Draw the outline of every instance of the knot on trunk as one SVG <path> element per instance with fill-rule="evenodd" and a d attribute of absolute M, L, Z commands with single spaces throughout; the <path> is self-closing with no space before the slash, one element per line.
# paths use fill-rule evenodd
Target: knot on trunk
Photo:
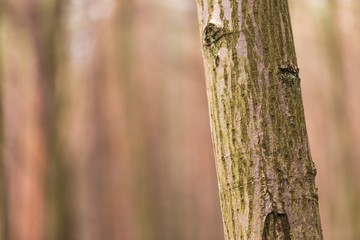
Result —
<path fill-rule="evenodd" d="M 216 42 L 228 32 L 222 27 L 210 22 L 210 23 L 207 24 L 203 32 L 204 44 L 205 46 L 209 46 L 214 43 Z"/>
<path fill-rule="evenodd" d="M 278 70 L 278 74 L 281 81 L 283 83 L 290 87 L 299 85 L 300 81 L 299 74 L 299 70 L 296 66 L 291 64 L 289 64 L 285 65 L 279 66 Z"/>
<path fill-rule="evenodd" d="M 263 237 L 262 240 L 291 240 L 290 233 L 290 224 L 287 216 L 286 213 L 279 213 L 275 211 L 273 211 L 266 216 L 263 233 Z"/>

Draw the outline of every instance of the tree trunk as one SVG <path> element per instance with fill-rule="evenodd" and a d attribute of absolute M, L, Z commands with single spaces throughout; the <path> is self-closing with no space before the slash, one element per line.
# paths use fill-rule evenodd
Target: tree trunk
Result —
<path fill-rule="evenodd" d="M 323 239 L 319 215 L 317 190 L 314 182 L 316 171 L 310 155 L 301 96 L 300 84 L 287 1 L 243 0 L 198 0 L 198 8 L 210 114 L 212 137 L 214 147 L 225 235 L 225 239 Z"/>

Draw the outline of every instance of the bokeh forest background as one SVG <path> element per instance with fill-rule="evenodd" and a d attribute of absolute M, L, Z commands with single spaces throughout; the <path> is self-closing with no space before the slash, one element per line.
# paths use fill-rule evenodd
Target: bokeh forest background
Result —
<path fill-rule="evenodd" d="M 0 213 L 0 238 L 6 240 L 100 240 L 223 240 L 223 232 L 209 125 L 205 83 L 195 0 L 0 0 L 0 50 L 1 122 Z M 289 0 L 308 131 L 313 159 L 316 165 L 322 223 L 325 240 L 360 240 L 360 0 Z"/>

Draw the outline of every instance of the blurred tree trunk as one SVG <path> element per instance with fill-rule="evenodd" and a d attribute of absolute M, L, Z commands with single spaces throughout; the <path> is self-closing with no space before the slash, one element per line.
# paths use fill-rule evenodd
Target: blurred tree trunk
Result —
<path fill-rule="evenodd" d="M 2 42 L 3 38 L 2 25 L 2 19 L 3 11 L 2 0 L 0 3 L 0 9 L 1 7 L 0 14 L 0 239 L 6 239 L 8 238 L 6 233 L 7 227 L 7 219 L 6 196 L 6 190 L 5 175 L 3 157 L 3 147 L 2 149 L 3 143 L 3 94 L 2 90 L 3 78 L 3 46 Z"/>
<path fill-rule="evenodd" d="M 78 2 L 73 1 L 69 4 L 65 21 L 67 38 L 69 43 L 67 50 L 68 59 L 65 74 L 59 83 L 64 92 L 65 104 L 65 114 L 61 128 L 61 135 L 64 140 L 67 163 L 72 170 L 71 189 L 72 194 L 68 197 L 72 203 L 72 219 L 74 223 L 72 227 L 72 238 L 77 239 L 122 239 L 127 240 L 132 238 L 132 206 L 130 198 L 130 178 L 129 155 L 127 137 L 124 89 L 124 80 L 117 64 L 119 55 L 117 14 L 120 10 L 119 1 L 107 0 L 86 0 Z"/>
<path fill-rule="evenodd" d="M 153 110 L 149 103 L 141 102 L 141 95 L 145 95 L 144 91 L 137 89 L 142 87 L 142 83 L 137 81 L 136 77 L 134 77 L 133 60 L 135 57 L 134 50 L 137 39 L 134 35 L 136 31 L 136 24 L 134 11 L 135 5 L 133 1 L 123 1 L 121 5 L 119 26 L 121 30 L 120 37 L 121 51 L 119 51 L 120 60 L 121 76 L 123 82 L 126 105 L 126 113 L 125 117 L 128 129 L 126 138 L 129 144 L 129 152 L 131 160 L 130 168 L 131 174 L 131 190 L 129 193 L 134 204 L 134 220 L 133 224 L 135 230 L 134 235 L 136 239 L 157 239 L 155 226 L 158 224 L 157 218 L 159 213 L 158 208 L 152 205 L 156 205 L 154 190 L 154 177 L 152 173 L 154 169 L 153 160 L 153 155 L 154 149 L 149 149 L 149 137 L 146 133 L 153 128 L 148 126 L 149 120 L 144 112 Z M 144 71 L 136 71 L 141 73 Z M 143 108 L 144 104 L 147 107 Z"/>
<path fill-rule="evenodd" d="M 7 127 L 4 132 L 4 164 L 6 175 L 6 194 L 8 217 L 8 229 L 9 239 L 41 239 L 46 238 L 47 232 L 46 210 L 51 205 L 47 203 L 47 186 L 46 171 L 51 165 L 53 142 L 54 91 L 56 43 L 56 38 L 55 34 L 58 17 L 57 10 L 59 1 L 51 1 L 44 6 L 41 1 L 3 1 L 6 10 L 4 17 L 4 29 L 7 33 L 4 37 L 4 77 L 3 81 L 4 123 Z"/>
<path fill-rule="evenodd" d="M 323 239 L 319 215 L 317 190 L 314 183 L 316 172 L 311 157 L 308 142 L 301 96 L 300 83 L 289 15 L 287 0 L 274 1 L 254 0 L 256 1 L 242 0 L 220 1 L 198 0 L 198 9 L 210 112 L 212 136 L 214 146 L 225 235 L 225 239 Z"/>
<path fill-rule="evenodd" d="M 61 59 L 60 52 L 64 47 L 60 44 L 62 38 L 61 15 L 66 1 L 52 0 L 43 5 L 41 1 L 23 2 L 16 3 L 12 1 L 5 1 L 6 12 L 4 19 L 4 30 L 8 33 L 4 39 L 4 54 L 7 60 L 4 64 L 4 123 L 8 126 L 4 134 L 4 144 L 5 148 L 4 161 L 6 180 L 7 223 L 6 231 L 9 235 L 9 239 L 69 239 L 69 230 L 68 205 L 66 187 L 67 179 L 62 178 L 67 175 L 61 152 L 61 146 L 58 140 L 56 126 L 59 115 L 58 106 L 59 101 L 55 93 L 56 78 L 58 73 L 58 66 Z"/>
<path fill-rule="evenodd" d="M 330 200 L 332 206 L 330 210 L 331 214 L 332 228 L 332 237 L 335 239 L 360 239 L 360 233 L 359 228 L 360 220 L 359 209 L 360 194 L 356 185 L 353 184 L 356 182 L 356 160 L 354 148 L 354 138 L 350 115 L 348 108 L 348 99 L 346 70 L 343 55 L 342 36 L 339 28 L 338 15 L 338 11 L 340 2 L 335 0 L 328 0 L 323 11 L 315 14 L 318 20 L 318 29 L 324 43 L 325 58 L 324 61 L 328 63 L 328 68 L 330 71 L 329 98 L 331 107 L 330 111 L 332 122 L 332 129 L 327 132 L 335 134 L 329 137 L 330 146 L 328 152 L 328 159 L 332 162 L 333 166 L 332 172 L 338 173 L 331 178 L 331 185 L 337 190 L 332 192 L 332 196 Z"/>
<path fill-rule="evenodd" d="M 167 230 L 162 218 L 165 212 L 163 208 L 164 197 L 162 193 L 162 181 L 165 177 L 162 171 L 166 165 L 164 161 L 163 154 L 166 148 L 161 141 L 163 136 L 160 137 L 158 130 L 164 125 L 165 119 L 160 108 L 161 98 L 161 88 L 159 62 L 160 51 L 156 47 L 158 43 L 154 37 L 160 35 L 160 24 L 157 20 L 157 5 L 144 0 L 128 0 L 122 2 L 120 16 L 120 28 L 122 29 L 120 41 L 121 45 L 120 51 L 122 77 L 123 77 L 125 89 L 124 93 L 127 105 L 128 139 L 130 148 L 132 179 L 132 189 L 131 193 L 134 204 L 134 217 L 135 239 L 144 239 L 148 240 L 162 239 Z M 158 145 L 164 147 L 159 151 Z M 147 21 L 144 21 L 145 14 Z"/>

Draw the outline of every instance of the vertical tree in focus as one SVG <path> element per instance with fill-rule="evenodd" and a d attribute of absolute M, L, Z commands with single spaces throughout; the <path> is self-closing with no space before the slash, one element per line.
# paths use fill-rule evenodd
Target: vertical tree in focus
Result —
<path fill-rule="evenodd" d="M 299 72 L 296 59 L 287 0 L 272 1 L 258 0 L 234 0 L 226 1 L 198 0 L 199 21 L 206 77 L 212 136 L 215 154 L 224 227 L 226 239 L 323 239 L 318 206 L 318 197 L 315 182 L 316 171 L 310 155 L 301 96 Z"/>

